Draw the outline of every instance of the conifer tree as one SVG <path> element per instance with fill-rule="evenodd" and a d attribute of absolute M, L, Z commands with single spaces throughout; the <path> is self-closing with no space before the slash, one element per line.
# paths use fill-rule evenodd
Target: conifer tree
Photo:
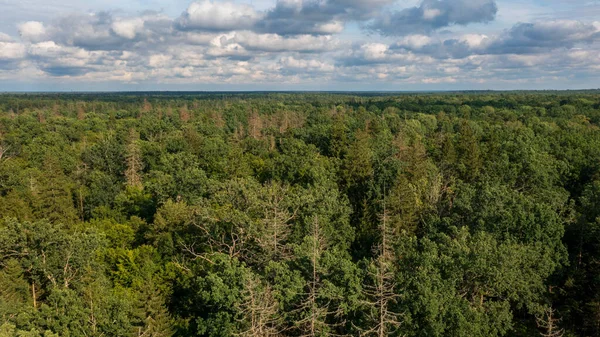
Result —
<path fill-rule="evenodd" d="M 306 337 L 328 336 L 332 332 L 336 325 L 328 321 L 331 316 L 337 316 L 340 312 L 340 308 L 331 311 L 326 304 L 321 303 L 323 286 L 323 272 L 321 264 L 321 259 L 323 254 L 327 248 L 327 241 L 323 233 L 317 216 L 315 216 L 312 225 L 312 235 L 306 238 L 308 245 L 306 246 L 309 259 L 308 278 L 306 286 L 307 291 L 304 295 L 304 298 L 296 311 L 301 314 L 301 318 L 294 322 L 300 331 L 301 336 Z"/>
<path fill-rule="evenodd" d="M 283 330 L 282 323 L 282 319 L 278 311 L 279 305 L 275 298 L 269 285 L 264 283 L 255 275 L 248 275 L 245 281 L 245 286 L 242 293 L 243 298 L 242 302 L 238 305 L 238 309 L 242 314 L 241 322 L 244 327 L 238 335 L 242 337 L 269 337 L 280 336 Z"/>
<path fill-rule="evenodd" d="M 380 244 L 375 249 L 377 256 L 368 268 L 368 276 L 371 282 L 365 286 L 365 293 L 367 300 L 365 301 L 368 320 L 370 323 L 367 328 L 363 328 L 361 332 L 361 336 L 373 336 L 382 337 L 387 336 L 396 331 L 401 325 L 401 321 L 402 315 L 394 310 L 393 306 L 396 304 L 399 296 L 397 292 L 395 267 L 396 255 L 394 251 L 394 245 L 396 234 L 395 228 L 389 224 L 390 219 L 384 201 L 383 212 L 379 225 Z"/>
<path fill-rule="evenodd" d="M 84 120 L 85 118 L 85 112 L 83 103 L 81 103 L 77 105 L 77 119 L 80 120 Z"/>
<path fill-rule="evenodd" d="M 285 248 L 285 244 L 291 232 L 291 227 L 290 222 L 296 217 L 297 209 L 291 203 L 290 197 L 291 191 L 289 187 L 278 183 L 271 182 L 263 187 L 261 195 L 263 212 L 263 217 L 261 220 L 256 240 L 263 251 L 266 252 L 267 260 L 280 257 L 286 254 Z"/>
<path fill-rule="evenodd" d="M 558 324 L 561 320 L 557 316 L 556 311 L 551 305 L 543 310 L 543 314 L 536 316 L 536 321 L 537 325 L 540 330 L 540 335 L 544 337 L 560 337 L 564 336 L 564 330 L 559 327 Z"/>
<path fill-rule="evenodd" d="M 143 165 L 141 157 L 141 151 L 138 144 L 139 136 L 135 130 L 131 128 L 129 139 L 129 143 L 127 147 L 126 162 L 126 169 L 125 174 L 127 186 L 136 188 L 141 189 L 143 188 L 141 176 L 141 172 Z"/>
<path fill-rule="evenodd" d="M 33 298 L 33 303 L 37 300 L 31 296 L 35 296 L 35 293 L 30 295 L 30 288 L 24 277 L 24 271 L 18 260 L 13 258 L 8 260 L 3 263 L 3 267 L 0 271 L 0 320 L 4 321 L 18 313 Z M 33 284 L 31 290 L 35 291 L 35 287 Z"/>
<path fill-rule="evenodd" d="M 187 122 L 190 120 L 191 116 L 187 106 L 187 104 L 184 104 L 179 110 L 179 117 L 182 122 Z"/>
<path fill-rule="evenodd" d="M 137 301 L 138 303 L 135 312 L 138 322 L 132 335 L 135 337 L 172 337 L 174 332 L 172 320 L 165 305 L 163 296 L 152 280 L 141 287 L 139 296 Z"/>

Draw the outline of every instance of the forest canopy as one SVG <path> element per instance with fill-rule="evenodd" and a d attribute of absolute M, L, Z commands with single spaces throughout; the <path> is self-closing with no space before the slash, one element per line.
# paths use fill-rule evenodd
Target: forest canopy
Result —
<path fill-rule="evenodd" d="M 492 92 L 411 94 L 323 93 L 237 93 L 0 94 L 0 337 L 187 336 L 600 336 L 600 92 Z"/>

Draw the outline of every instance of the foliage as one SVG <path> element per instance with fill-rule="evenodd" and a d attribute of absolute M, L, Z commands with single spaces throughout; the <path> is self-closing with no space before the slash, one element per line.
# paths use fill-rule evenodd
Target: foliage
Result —
<path fill-rule="evenodd" d="M 176 336 L 600 336 L 600 93 L 574 92 L 447 93 L 443 94 L 233 93 L 0 94 L 0 337 Z"/>

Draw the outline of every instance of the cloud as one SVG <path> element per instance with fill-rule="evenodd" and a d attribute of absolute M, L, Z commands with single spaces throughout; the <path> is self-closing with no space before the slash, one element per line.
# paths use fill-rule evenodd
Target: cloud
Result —
<path fill-rule="evenodd" d="M 353 67 L 370 67 L 381 64 L 392 64 L 403 65 L 420 60 L 411 53 L 399 53 L 386 44 L 378 42 L 372 42 L 358 45 L 354 45 L 349 53 L 341 55 L 337 60 L 338 66 Z"/>
<path fill-rule="evenodd" d="M 297 35 L 287 37 L 275 34 L 259 34 L 248 31 L 243 31 L 222 35 L 220 36 L 218 45 L 222 47 L 228 45 L 235 44 L 240 46 L 247 50 L 265 52 L 315 52 L 331 50 L 337 47 L 339 43 L 330 36 Z"/>
<path fill-rule="evenodd" d="M 24 45 L 20 43 L 14 42 L 0 42 L 0 59 L 5 61 L 10 60 L 15 60 L 24 58 L 26 54 L 26 49 Z"/>
<path fill-rule="evenodd" d="M 56 65 L 58 66 L 44 66 L 40 69 L 51 76 L 59 77 L 68 76 L 80 76 L 87 73 L 92 70 L 87 67 L 65 66 Z"/>
<path fill-rule="evenodd" d="M 0 32 L 0 42 L 12 42 L 13 40 L 13 38 L 7 34 L 3 33 Z"/>
<path fill-rule="evenodd" d="M 46 28 L 42 22 L 33 21 L 29 21 L 19 25 L 18 27 L 21 38 L 28 41 L 37 42 L 44 40 L 46 37 Z"/>
<path fill-rule="evenodd" d="M 109 11 L 87 14 L 72 14 L 57 20 L 46 27 L 46 40 L 55 42 L 63 45 L 83 48 L 87 50 L 120 50 L 133 49 L 141 43 L 154 44 L 159 47 L 172 33 L 172 20 L 165 16 L 160 14 L 149 12 L 137 17 L 119 17 Z"/>
<path fill-rule="evenodd" d="M 279 59 L 279 64 L 282 69 L 288 70 L 299 71 L 322 72 L 331 72 L 335 70 L 335 66 L 331 64 L 317 60 L 313 59 L 306 60 L 304 59 L 297 59 L 293 56 L 290 56 Z"/>
<path fill-rule="evenodd" d="M 105 54 L 101 52 L 92 52 L 76 47 L 68 47 L 59 45 L 52 41 L 46 41 L 30 45 L 28 49 L 28 55 L 30 59 L 36 63 L 41 70 L 52 76 L 79 76 L 91 71 L 100 64 L 100 58 Z"/>
<path fill-rule="evenodd" d="M 113 22 L 111 25 L 111 28 L 114 33 L 119 36 L 130 40 L 135 38 L 137 34 L 141 33 L 144 28 L 144 20 L 141 18 L 135 18 L 131 19 L 127 19 Z"/>
<path fill-rule="evenodd" d="M 424 0 L 419 6 L 382 14 L 366 26 L 367 29 L 381 34 L 387 36 L 398 36 L 416 34 L 427 34 L 436 30 L 454 25 L 467 25 L 473 23 L 486 23 L 494 20 L 498 11 L 495 0 Z"/>
<path fill-rule="evenodd" d="M 396 0 L 325 0 L 321 1 L 301 0 L 279 0 L 275 7 L 267 11 L 265 16 L 261 21 L 257 22 L 256 29 L 261 32 L 274 33 L 285 35 L 302 34 L 324 34 L 326 35 L 340 33 L 344 28 L 344 24 L 349 21 L 362 21 L 370 19 L 376 15 L 384 6 L 392 4 Z"/>
<path fill-rule="evenodd" d="M 534 23 L 521 23 L 516 25 L 502 35 L 490 44 L 486 50 L 487 53 L 503 54 L 508 53 L 523 54 L 541 52 L 559 48 L 571 48 L 579 43 L 587 43 L 600 39 L 599 29 L 593 24 L 589 24 L 573 20 L 558 20 L 554 21 L 546 21 Z"/>
<path fill-rule="evenodd" d="M 261 18 L 261 14 L 255 11 L 253 7 L 243 4 L 238 4 L 230 2 L 215 2 L 208 0 L 192 3 L 176 22 L 179 29 L 186 30 L 227 31 L 249 29 L 253 27 L 257 21 Z"/>
<path fill-rule="evenodd" d="M 569 81 L 574 78 L 586 78 L 590 84 L 600 74 L 600 23 L 571 20 L 550 20 L 517 24 L 501 31 L 500 24 L 486 27 L 482 35 L 481 26 L 455 29 L 449 27 L 493 20 L 497 12 L 494 0 L 410 0 L 416 7 L 393 11 L 394 6 L 402 3 L 390 0 L 281 0 L 260 11 L 239 1 L 202 0 L 191 4 L 181 15 L 173 17 L 151 11 L 132 14 L 118 11 L 72 14 L 44 22 L 29 21 L 19 25 L 20 39 L 0 33 L 0 79 L 30 80 L 35 83 L 104 83 L 108 81 L 149 85 L 164 84 L 161 88 L 168 89 L 170 84 L 192 85 L 210 85 L 224 89 L 233 88 L 242 83 L 257 87 L 283 88 L 287 85 L 302 85 L 306 88 L 322 87 L 333 82 L 338 89 L 395 89 L 397 84 L 442 86 L 446 83 L 484 83 L 539 83 L 545 79 Z M 354 27 L 363 27 L 384 35 L 368 34 Z M 346 26 L 351 27 L 346 34 L 340 34 Z"/>
<path fill-rule="evenodd" d="M 560 49 L 570 49 L 580 46 L 589 45 L 600 40 L 600 30 L 592 24 L 571 20 L 561 20 L 557 21 L 547 21 L 532 23 L 520 23 L 505 31 L 493 36 L 478 34 L 466 34 L 444 40 L 423 35 L 409 35 L 390 45 L 390 50 L 395 53 L 409 52 L 431 56 L 439 59 L 458 58 L 464 58 L 473 55 L 506 55 L 510 54 L 523 55 L 548 53 Z"/>

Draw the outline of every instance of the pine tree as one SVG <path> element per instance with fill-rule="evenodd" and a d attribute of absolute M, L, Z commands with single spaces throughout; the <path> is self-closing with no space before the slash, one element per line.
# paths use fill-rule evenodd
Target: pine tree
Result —
<path fill-rule="evenodd" d="M 62 115 L 60 111 L 60 106 L 56 103 L 55 103 L 52 108 L 52 112 L 54 116 L 58 117 L 62 117 Z"/>
<path fill-rule="evenodd" d="M 536 322 L 539 329 L 541 330 L 540 335 L 544 337 L 560 337 L 564 336 L 564 330 L 559 327 L 558 324 L 560 321 L 556 314 L 556 310 L 550 306 L 545 308 L 543 314 L 536 316 Z"/>
<path fill-rule="evenodd" d="M 45 218 L 53 222 L 62 223 L 72 223 L 78 218 L 76 210 L 74 206 L 72 189 L 73 185 L 72 181 L 65 175 L 62 168 L 59 163 L 58 158 L 48 155 L 44 161 L 45 172 L 37 177 L 30 177 L 30 189 L 33 199 L 35 214 L 38 218 Z"/>
<path fill-rule="evenodd" d="M 276 183 L 270 183 L 263 187 L 262 199 L 263 217 L 256 239 L 258 244 L 267 256 L 267 260 L 280 257 L 285 254 L 285 244 L 291 232 L 291 227 L 290 223 L 296 216 L 297 209 L 292 211 L 290 209 L 290 204 L 289 195 L 291 192 L 289 187 Z"/>
<path fill-rule="evenodd" d="M 138 321 L 133 332 L 132 336 L 139 337 L 168 337 L 173 336 L 173 325 L 172 320 L 165 305 L 163 297 L 158 289 L 152 281 L 142 286 L 138 299 L 138 303 L 135 315 Z"/>
<path fill-rule="evenodd" d="M 77 107 L 77 119 L 80 120 L 84 120 L 85 118 L 85 112 L 83 103 L 79 103 Z"/>
<path fill-rule="evenodd" d="M 392 306 L 397 302 L 398 296 L 396 292 L 395 270 L 394 265 L 396 258 L 393 247 L 394 238 L 396 234 L 394 228 L 389 223 L 389 217 L 384 203 L 384 209 L 379 226 L 380 238 L 380 242 L 376 250 L 378 254 L 369 269 L 369 275 L 372 283 L 365 286 L 366 303 L 370 327 L 361 329 L 361 335 L 364 336 L 374 335 L 380 337 L 388 336 L 395 331 L 401 326 L 401 314 L 394 312 Z"/>
<path fill-rule="evenodd" d="M 38 111 L 37 113 L 38 121 L 40 124 L 44 124 L 46 123 L 46 119 L 44 111 Z"/>
<path fill-rule="evenodd" d="M 141 176 L 140 172 L 141 172 L 143 165 L 141 157 L 141 151 L 138 144 L 139 136 L 134 129 L 130 129 L 130 136 L 129 145 L 127 146 L 126 163 L 127 168 L 125 172 L 125 175 L 128 187 L 132 187 L 141 189 L 143 188 Z"/>
<path fill-rule="evenodd" d="M 0 130 L 0 163 L 9 157 L 8 155 L 9 151 L 11 148 L 12 147 L 4 142 L 2 133 Z"/>
<path fill-rule="evenodd" d="M 335 326 L 328 321 L 329 316 L 335 316 L 340 313 L 340 309 L 330 311 L 328 307 L 320 302 L 321 293 L 323 285 L 322 279 L 321 260 L 323 254 L 327 247 L 327 243 L 322 231 L 317 217 L 315 216 L 313 223 L 311 236 L 308 239 L 310 243 L 310 250 L 309 254 L 310 260 L 310 275 L 308 275 L 307 292 L 297 311 L 302 313 L 303 317 L 296 321 L 296 325 L 300 330 L 301 336 L 305 337 L 328 336 Z"/>
<path fill-rule="evenodd" d="M 260 115 L 254 110 L 253 110 L 248 120 L 248 132 L 249 136 L 257 140 L 262 138 L 263 121 L 262 120 Z"/>
<path fill-rule="evenodd" d="M 3 263 L 4 265 L 2 270 L 0 270 L 0 320 L 5 320 L 19 312 L 21 308 L 28 304 L 30 299 L 33 298 L 34 303 L 36 299 L 32 297 L 30 297 L 29 286 L 24 277 L 24 270 L 17 259 L 9 259 Z M 33 285 L 31 289 L 36 289 Z"/>
<path fill-rule="evenodd" d="M 245 287 L 243 291 L 243 301 L 238 305 L 238 309 L 242 314 L 242 324 L 246 327 L 238 335 L 242 337 L 266 337 L 279 336 L 283 330 L 282 325 L 282 320 L 278 311 L 279 306 L 273 295 L 272 291 L 269 285 L 264 285 L 256 275 L 249 275 L 245 281 Z"/>
<path fill-rule="evenodd" d="M 179 110 L 179 116 L 181 121 L 184 122 L 188 122 L 190 119 L 191 118 L 187 105 L 183 105 Z"/>
<path fill-rule="evenodd" d="M 145 97 L 144 99 L 143 106 L 142 105 L 141 113 L 142 115 L 150 112 L 151 110 L 152 112 L 152 106 Z"/>

